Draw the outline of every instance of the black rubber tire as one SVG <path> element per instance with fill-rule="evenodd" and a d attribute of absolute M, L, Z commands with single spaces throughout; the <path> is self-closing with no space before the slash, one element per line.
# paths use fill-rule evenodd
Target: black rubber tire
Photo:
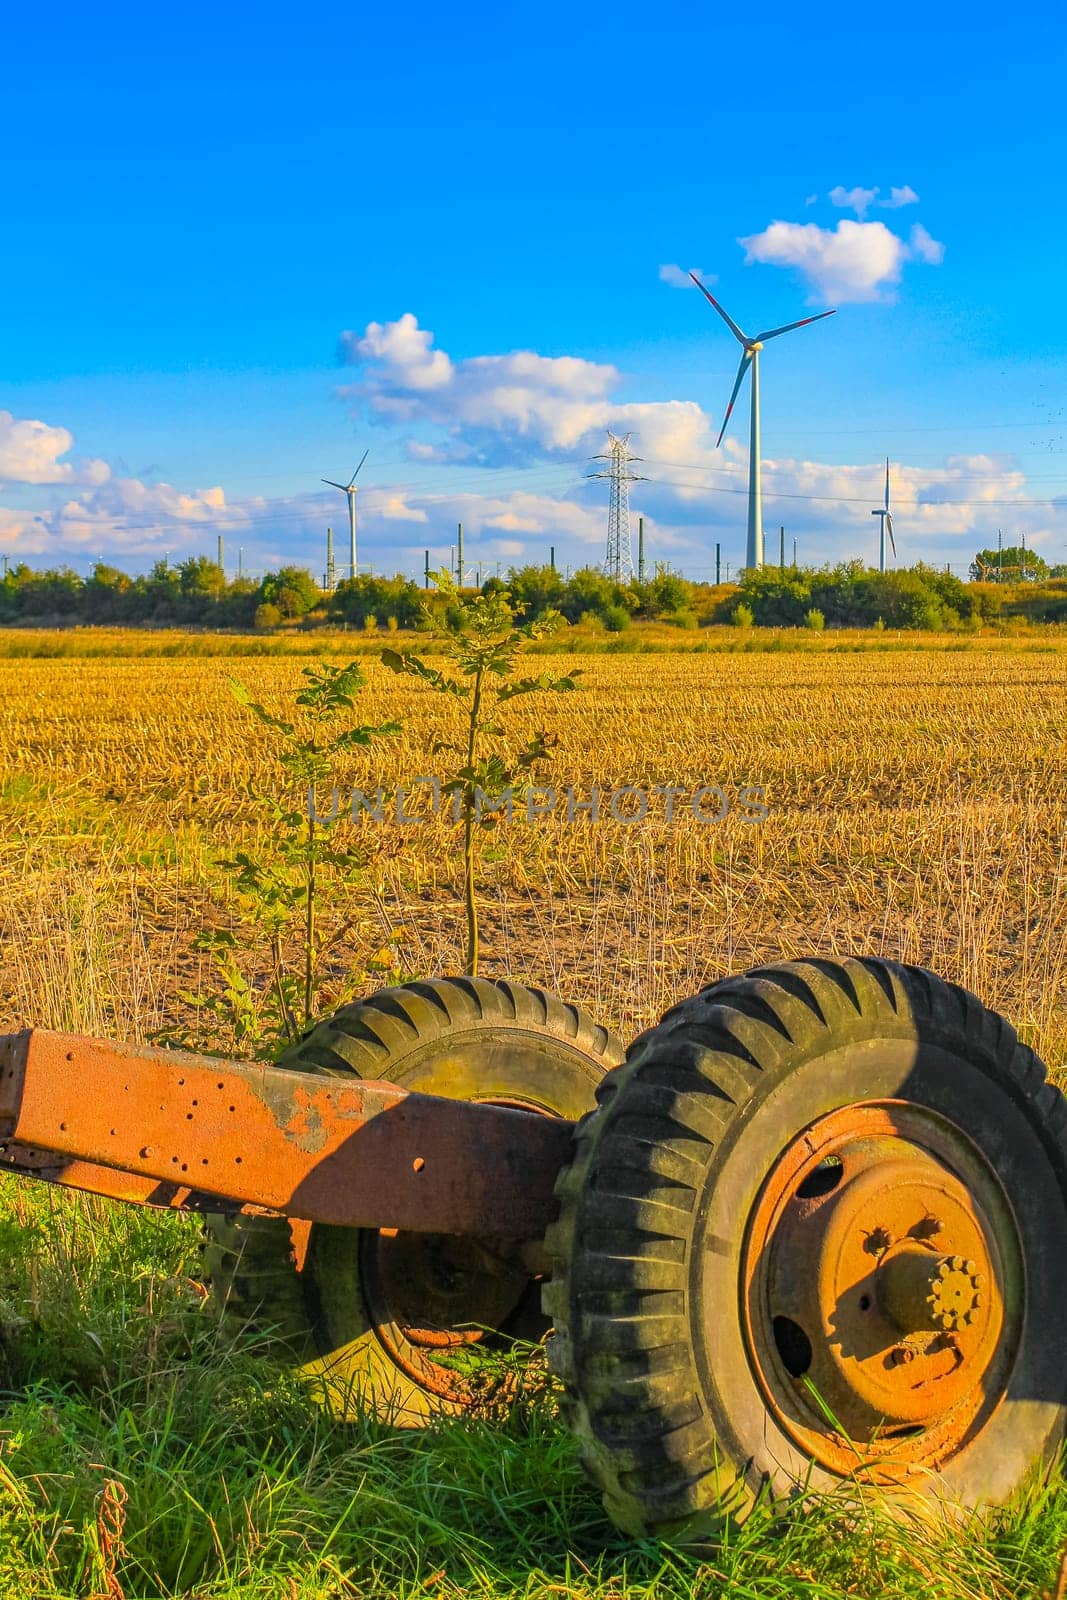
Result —
<path fill-rule="evenodd" d="M 555 1325 L 548 1360 L 568 1391 L 568 1414 L 611 1519 L 630 1534 L 696 1539 L 748 1514 L 760 1495 L 772 1501 L 843 1483 L 804 1456 L 779 1424 L 755 1379 L 744 1340 L 740 1280 L 747 1219 L 781 1152 L 820 1116 L 858 1102 L 899 1098 L 951 1120 L 969 1136 L 1010 1199 L 1027 1276 L 1018 1352 L 1003 1402 L 919 1492 L 933 1504 L 963 1508 L 1004 1499 L 1057 1450 L 1064 1431 L 1067 1377 L 1062 1340 L 1062 1277 L 1067 1254 L 1067 1104 L 1010 1025 L 967 992 L 922 969 L 871 959 L 801 961 L 763 968 L 717 984 L 674 1008 L 630 1048 L 625 1064 L 601 1082 L 597 1111 L 578 1126 L 573 1164 L 558 1179 L 561 1212 L 547 1239 L 554 1270 L 542 1301 Z"/>
<path fill-rule="evenodd" d="M 425 1093 L 454 1098 L 522 1104 L 576 1120 L 591 1107 L 602 1074 L 623 1059 L 622 1043 L 578 1008 L 543 991 L 503 981 L 447 977 L 383 990 L 336 1013 L 279 1058 L 278 1065 L 293 1070 L 385 1080 Z M 239 1215 L 206 1218 L 205 1273 L 229 1323 L 257 1333 L 259 1346 L 302 1370 L 332 1412 L 341 1417 L 369 1409 L 395 1424 L 419 1425 L 435 1414 L 463 1411 L 464 1404 L 432 1392 L 437 1373 L 395 1326 L 388 1330 L 392 1351 L 377 1331 L 367 1283 L 374 1232 L 316 1225 L 311 1228 L 301 1271 L 296 1269 L 288 1220 Z M 538 1337 L 545 1330 L 534 1285 L 522 1317 L 517 1313 L 505 1326 L 513 1335 Z"/>

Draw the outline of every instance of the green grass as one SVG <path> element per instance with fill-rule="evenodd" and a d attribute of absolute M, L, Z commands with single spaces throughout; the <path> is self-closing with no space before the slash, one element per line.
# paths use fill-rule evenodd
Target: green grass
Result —
<path fill-rule="evenodd" d="M 1054 1590 L 1067 1530 L 1067 1498 L 1056 1481 L 972 1526 L 951 1531 L 894 1525 L 874 1500 L 858 1506 L 832 1501 L 757 1520 L 700 1556 L 624 1541 L 605 1520 L 543 1382 L 494 1421 L 447 1422 L 423 1433 L 395 1432 L 371 1422 L 341 1427 L 325 1422 L 299 1386 L 265 1357 L 222 1334 L 199 1280 L 198 1229 L 195 1220 L 122 1208 L 10 1180 L 0 1196 L 0 1385 L 0 1594 L 7 1600 L 184 1596 L 197 1600 L 318 1600 L 349 1595 L 364 1600 L 491 1600 L 559 1596 L 582 1600 L 838 1600 L 849 1595 L 899 1600 L 1019 1600 Z"/>

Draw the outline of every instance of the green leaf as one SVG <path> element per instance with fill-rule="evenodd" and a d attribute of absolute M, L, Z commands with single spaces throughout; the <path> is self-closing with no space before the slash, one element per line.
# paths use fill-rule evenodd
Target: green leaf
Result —
<path fill-rule="evenodd" d="M 471 692 L 470 686 L 457 683 L 439 670 L 431 667 L 419 657 L 409 652 L 400 653 L 392 649 L 384 649 L 381 654 L 380 660 L 388 669 L 400 674 L 416 677 L 437 691 L 465 699 Z"/>
<path fill-rule="evenodd" d="M 497 700 L 502 702 L 533 693 L 560 693 L 573 691 L 576 687 L 572 676 L 556 677 L 547 672 L 538 676 L 520 679 L 497 690 Z"/>
<path fill-rule="evenodd" d="M 402 724 L 396 721 L 375 725 L 365 725 L 347 730 L 336 737 L 329 746 L 329 750 L 342 750 L 358 746 L 369 746 L 376 738 L 395 734 L 401 732 Z"/>
<path fill-rule="evenodd" d="M 235 678 L 229 678 L 228 682 L 235 699 L 253 713 L 262 724 L 290 736 L 294 733 L 294 726 L 270 713 L 260 704 L 252 699 L 245 685 Z"/>

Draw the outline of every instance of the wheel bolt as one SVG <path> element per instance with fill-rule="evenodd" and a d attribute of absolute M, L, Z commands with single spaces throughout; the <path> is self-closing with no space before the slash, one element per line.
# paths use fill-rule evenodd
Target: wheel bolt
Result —
<path fill-rule="evenodd" d="M 907 1346 L 900 1345 L 894 1348 L 890 1353 L 889 1359 L 892 1366 L 897 1366 L 909 1363 L 914 1359 L 915 1352 Z"/>

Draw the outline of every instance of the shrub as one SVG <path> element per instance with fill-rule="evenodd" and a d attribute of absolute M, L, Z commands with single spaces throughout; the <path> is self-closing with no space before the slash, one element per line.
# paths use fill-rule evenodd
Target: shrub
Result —
<path fill-rule="evenodd" d="M 342 620 L 351 625 L 365 627 L 369 617 L 375 621 L 382 616 L 395 616 L 399 627 L 408 628 L 417 626 L 422 616 L 423 594 L 412 580 L 397 575 L 391 578 L 375 577 L 368 574 L 341 581 L 330 598 L 330 617 L 335 620 Z M 428 602 L 432 603 L 432 596 L 426 596 Z"/>
<path fill-rule="evenodd" d="M 747 569 L 742 580 L 742 592 L 745 605 L 752 610 L 754 622 L 761 626 L 800 626 L 811 606 L 811 580 L 809 574 L 791 569 L 786 575 L 776 567 L 765 567 L 761 569 Z"/>
<path fill-rule="evenodd" d="M 304 615 L 321 600 L 321 590 L 306 570 L 293 566 L 284 566 L 276 572 L 265 575 L 260 586 L 260 603 L 276 606 L 284 616 L 294 617 Z M 214 581 L 213 574 L 219 571 L 206 562 L 199 581 L 206 584 Z"/>
<path fill-rule="evenodd" d="M 915 568 L 886 572 L 868 571 L 856 580 L 853 586 L 852 602 L 858 625 L 869 624 L 872 615 L 882 615 L 889 626 L 904 629 L 936 630 L 953 621 L 958 621 L 958 614 L 953 606 L 944 604 L 932 583 L 930 572 Z"/>
<path fill-rule="evenodd" d="M 529 566 L 510 569 L 507 587 L 512 597 L 512 602 L 524 618 L 528 619 L 539 616 L 552 609 L 560 609 L 566 587 L 562 577 L 552 566 Z M 490 578 L 483 587 L 483 593 L 490 593 L 490 584 L 498 591 L 505 587 L 498 578 Z"/>
<path fill-rule="evenodd" d="M 583 568 L 574 573 L 566 584 L 564 593 L 558 604 L 558 609 L 568 621 L 587 620 L 587 614 L 591 613 L 602 619 L 607 607 L 617 602 L 616 587 L 603 573 L 594 568 Z"/>
<path fill-rule="evenodd" d="M 609 604 L 603 611 L 602 618 L 604 626 L 609 633 L 621 633 L 630 625 L 630 614 L 623 605 L 615 604 Z"/>
<path fill-rule="evenodd" d="M 825 618 L 823 613 L 817 609 L 810 609 L 805 616 L 805 627 L 813 631 L 820 632 L 824 630 L 825 626 Z"/>
<path fill-rule="evenodd" d="M 750 628 L 754 621 L 754 614 L 752 609 L 742 601 L 734 609 L 732 619 L 734 625 L 739 628 Z"/>
<path fill-rule="evenodd" d="M 278 606 L 270 602 L 263 602 L 256 607 L 254 618 L 254 625 L 257 630 L 270 630 L 280 625 L 283 619 L 281 611 Z"/>

